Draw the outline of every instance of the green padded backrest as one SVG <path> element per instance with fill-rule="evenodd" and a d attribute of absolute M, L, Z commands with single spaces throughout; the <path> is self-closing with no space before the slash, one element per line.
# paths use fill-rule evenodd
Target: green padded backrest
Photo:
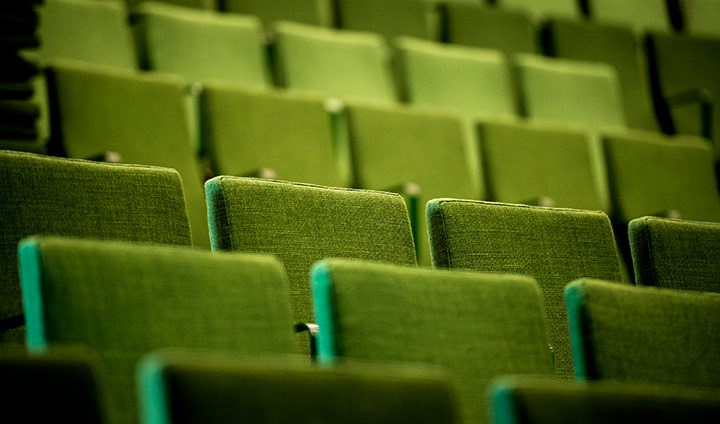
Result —
<path fill-rule="evenodd" d="M 613 23 L 620 24 L 633 29 L 639 33 L 650 30 L 668 32 L 672 30 L 671 24 L 667 8 L 667 0 L 588 0 L 589 14 L 590 20 L 598 22 Z"/>
<path fill-rule="evenodd" d="M 428 110 L 421 111 L 403 107 L 365 104 L 351 104 L 348 108 L 348 121 L 356 182 L 359 187 L 380 190 L 395 190 L 403 184 L 413 183 L 420 187 L 417 243 L 419 262 L 424 265 L 430 265 L 426 227 L 422 205 L 432 198 L 446 196 L 475 199 L 483 198 L 484 190 L 473 139 L 464 132 L 463 121 L 456 115 Z"/>
<path fill-rule="evenodd" d="M 599 280 L 584 279 L 573 282 L 566 287 L 566 297 L 576 374 L 579 379 L 590 380 L 609 379 L 623 381 L 697 386 L 719 388 L 720 379 L 720 294 L 634 286 Z"/>
<path fill-rule="evenodd" d="M 144 358 L 140 370 L 139 379 L 144 409 L 144 422 L 148 424 L 230 422 L 315 424 L 320 422 L 357 424 L 364 423 L 456 423 L 457 418 L 455 393 L 447 374 L 437 369 L 414 366 L 392 366 L 372 364 L 347 364 L 342 366 L 318 368 L 284 357 L 261 356 L 250 357 L 210 355 L 206 353 L 160 352 Z"/>
<path fill-rule="evenodd" d="M 152 1 L 190 8 L 201 9 L 208 9 L 213 10 L 217 9 L 219 3 L 225 0 L 152 0 Z M 128 8 L 133 12 L 137 11 L 138 7 L 144 3 L 148 2 L 148 0 L 124 0 L 124 2 L 128 4 Z"/>
<path fill-rule="evenodd" d="M 270 27 L 275 21 L 285 20 L 317 26 L 329 27 L 333 25 L 333 13 L 332 0 L 218 0 L 220 4 L 220 9 L 225 11 L 230 12 L 252 15 L 259 17 L 263 22 L 266 27 Z"/>
<path fill-rule="evenodd" d="M 518 122 L 512 123 L 484 121 L 477 125 L 479 142 L 482 149 L 483 167 L 490 199 L 501 202 L 538 204 L 538 199 L 545 197 L 552 199 L 554 206 L 609 211 L 609 206 L 602 195 L 607 192 L 607 188 L 602 189 L 598 186 L 604 183 L 603 175 L 598 175 L 593 167 L 595 151 L 591 140 L 585 132 L 558 126 Z"/>
<path fill-rule="evenodd" d="M 144 65 L 147 69 L 181 75 L 189 81 L 205 81 L 209 79 L 218 79 L 254 87 L 268 87 L 272 84 L 269 66 L 266 55 L 262 25 L 256 17 L 231 14 L 222 14 L 218 12 L 185 8 L 159 3 L 147 2 L 139 5 L 138 9 L 139 25 L 144 51 Z"/>
<path fill-rule="evenodd" d="M 631 220 L 629 226 L 629 238 L 635 272 L 635 280 L 638 285 L 653 286 L 676 289 L 720 292 L 720 223 L 715 223 L 667 219 L 647 216 Z"/>
<path fill-rule="evenodd" d="M 403 79 L 406 85 L 407 96 L 410 103 L 425 106 L 448 108 L 456 109 L 469 116 L 479 114 L 496 117 L 515 117 L 517 109 L 511 79 L 505 57 L 500 51 L 444 44 L 407 37 L 398 37 L 395 42 L 403 69 Z"/>
<path fill-rule="evenodd" d="M 83 344 L 98 352 L 101 369 L 101 387 L 107 395 L 107 417 L 110 424 L 139 422 L 134 370 L 140 358 L 152 350 L 167 347 L 213 349 L 255 354 L 260 353 L 289 354 L 294 350 L 291 310 L 287 290 L 287 281 L 281 264 L 270 256 L 227 254 L 178 247 L 142 246 L 113 242 L 50 238 L 24 240 L 19 253 L 29 349 L 34 350 L 61 344 Z"/>
<path fill-rule="evenodd" d="M 686 1 L 684 5 L 684 29 L 688 34 L 697 35 L 712 36 L 716 37 L 720 36 L 720 27 L 717 22 L 720 22 L 720 4 L 715 0 L 693 0 L 689 5 Z"/>
<path fill-rule="evenodd" d="M 647 61 L 642 41 L 629 27 L 614 24 L 594 24 L 589 22 L 566 19 L 556 19 L 549 22 L 544 29 L 546 50 L 553 56 L 581 61 L 604 62 L 614 67 L 617 73 L 624 108 L 623 110 L 629 127 L 658 131 L 659 126 L 653 105 L 648 76 Z"/>
<path fill-rule="evenodd" d="M 3 151 L 0 155 L 0 178 L 3 182 L 0 191 L 0 319 L 4 320 L 22 314 L 22 302 L 18 277 L 17 246 L 22 238 L 36 234 L 50 234 L 184 245 L 191 245 L 191 236 L 180 177 L 175 170 L 140 166 L 107 164 L 50 157 L 26 153 Z M 16 343 L 24 341 L 24 331 L 18 329 L 0 334 L 0 341 Z"/>
<path fill-rule="evenodd" d="M 357 98 L 388 102 L 395 102 L 397 97 L 392 70 L 390 65 L 388 48 L 383 38 L 379 34 L 323 28 L 289 22 L 278 22 L 273 27 L 277 37 L 276 42 L 277 64 L 284 86 L 292 90 L 315 92 L 326 96 L 344 98 Z"/>
<path fill-rule="evenodd" d="M 714 165 L 712 149 L 706 141 L 692 137 L 669 139 L 661 135 L 623 132 L 618 134 L 608 133 L 604 140 L 608 177 L 614 210 L 613 217 L 624 223 L 641 216 L 664 214 L 671 210 L 679 212 L 681 217 L 685 219 L 702 221 L 720 221 L 720 199 L 714 172 Z"/>
<path fill-rule="evenodd" d="M 260 179 L 220 176 L 209 180 L 206 185 L 212 244 L 214 250 L 265 252 L 277 255 L 285 264 L 290 282 L 290 293 L 296 322 L 311 323 L 315 320 L 308 275 L 311 266 L 315 261 L 327 257 L 355 258 L 411 265 L 417 263 L 407 209 L 400 195 L 382 192 L 334 188 Z"/>
<path fill-rule="evenodd" d="M 714 423 L 720 419 L 720 391 L 700 390 L 690 387 L 668 387 L 640 384 L 609 382 L 598 382 L 570 384 L 551 379 L 522 376 L 497 378 L 491 389 L 492 419 L 493 424 L 553 424 L 563 422 L 606 422 L 629 424 L 648 421 L 655 422 L 673 422 Z"/>
<path fill-rule="evenodd" d="M 521 10 L 531 14 L 536 21 L 544 18 L 561 17 L 568 17 L 578 19 L 583 18 L 578 0 L 554 0 L 550 1 L 546 0 L 494 0 L 497 7 L 513 10 Z"/>
<path fill-rule="evenodd" d="M 453 199 L 437 199 L 428 203 L 427 212 L 433 266 L 454 269 L 468 269 L 486 272 L 519 273 L 535 277 L 542 290 L 550 326 L 555 359 L 556 374 L 563 378 L 572 378 L 573 368 L 563 293 L 564 286 L 572 280 L 588 276 L 598 278 L 618 280 L 622 279 L 620 260 L 609 218 L 603 212 L 566 209 L 561 209 Z"/>
<path fill-rule="evenodd" d="M 337 27 L 350 30 L 374 32 L 383 35 L 389 41 L 399 36 L 409 36 L 424 39 L 439 40 L 439 22 L 434 2 L 419 0 L 336 0 L 334 4 L 336 5 Z"/>
<path fill-rule="evenodd" d="M 128 69 L 137 68 L 137 60 L 134 41 L 125 4 L 119 1 L 61 0 L 45 0 L 39 10 L 41 16 L 38 31 L 42 41 L 39 56 L 42 61 L 48 61 L 56 59 L 71 59 Z"/>
<path fill-rule="evenodd" d="M 119 153 L 123 163 L 135 163 L 173 168 L 179 172 L 182 178 L 194 244 L 203 247 L 209 247 L 207 216 L 203 194 L 202 175 L 188 130 L 188 118 L 185 100 L 185 84 L 182 80 L 159 74 L 143 74 L 119 71 L 107 68 L 84 66 L 78 63 L 56 62 L 48 73 L 50 96 L 54 123 L 53 136 L 62 149 L 62 153 L 70 157 L 86 158 L 110 151 Z"/>
<path fill-rule="evenodd" d="M 254 175 L 262 168 L 271 168 L 278 177 L 285 180 L 333 186 L 347 186 L 349 182 L 348 170 L 341 166 L 347 162 L 341 160 L 341 146 L 336 144 L 334 123 L 339 123 L 342 116 L 339 112 L 330 110 L 331 104 L 321 97 L 278 91 L 251 90 L 220 83 L 207 83 L 201 97 L 203 141 L 215 175 Z"/>
<path fill-rule="evenodd" d="M 320 328 L 318 360 L 329 363 L 343 358 L 367 360 L 424 363 L 448 367 L 458 389 L 462 420 L 466 423 L 484 423 L 487 415 L 486 391 L 492 378 L 509 373 L 553 375 L 552 359 L 548 346 L 547 328 L 541 293 L 535 281 L 528 276 L 489 274 L 412 268 L 356 261 L 328 260 L 317 264 L 313 270 L 313 291 Z"/>

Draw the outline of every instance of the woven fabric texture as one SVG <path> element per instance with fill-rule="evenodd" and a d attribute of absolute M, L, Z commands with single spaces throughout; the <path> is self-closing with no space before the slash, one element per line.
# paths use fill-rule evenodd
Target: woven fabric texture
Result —
<path fill-rule="evenodd" d="M 635 280 L 637 285 L 653 286 L 676 289 L 715 292 L 720 292 L 720 223 L 712 223 L 665 219 L 653 217 L 643 217 L 631 221 L 629 225 L 630 244 L 635 272 Z"/>
<path fill-rule="evenodd" d="M 433 265 L 437 267 L 493 272 L 526 274 L 536 278 L 542 290 L 550 326 L 557 376 L 569 379 L 574 375 L 563 289 L 566 284 L 578 278 L 601 275 L 603 279 L 621 280 L 620 260 L 609 219 L 605 213 L 581 210 L 546 208 L 507 204 L 447 199 L 437 199 L 430 202 L 427 209 Z"/>
<path fill-rule="evenodd" d="M 578 378 L 589 380 L 604 379 L 720 388 L 720 294 L 624 285 L 599 280 L 583 279 L 571 283 L 566 289 L 566 294 L 571 336 Z"/>
<path fill-rule="evenodd" d="M 18 277 L 17 246 L 20 239 L 37 234 L 49 234 L 133 241 L 137 242 L 188 245 L 192 242 L 180 176 L 172 169 L 130 165 L 117 165 L 51 157 L 26 153 L 3 151 L 0 155 L 0 178 L 3 182 L 0 190 L 0 259 L 0 318 L 5 319 L 22 313 L 22 301 Z M 23 333 L 20 329 L 2 333 L 0 340 L 10 342 L 24 342 Z"/>
<path fill-rule="evenodd" d="M 203 348 L 250 353 L 292 353 L 294 349 L 291 311 L 287 291 L 287 281 L 281 265 L 274 258 L 261 255 L 242 255 L 211 252 L 179 247 L 141 246 L 122 243 L 50 238 L 26 240 L 21 246 L 20 259 L 29 346 L 32 350 L 59 344 L 83 344 L 98 352 L 102 376 L 101 387 L 107 394 L 107 417 L 110 423 L 129 423 L 139 421 L 134 370 L 141 356 L 155 349 L 167 347 Z"/>
<path fill-rule="evenodd" d="M 320 328 L 319 361 L 332 361 L 339 358 L 436 364 L 449 368 L 458 389 L 463 423 L 485 423 L 489 405 L 485 402 L 487 386 L 492 378 L 509 373 L 553 375 L 552 359 L 548 344 L 548 332 L 540 289 L 532 278 L 515 275 L 484 274 L 456 271 L 423 269 L 345 260 L 330 260 L 319 263 L 313 270 L 313 291 Z"/>

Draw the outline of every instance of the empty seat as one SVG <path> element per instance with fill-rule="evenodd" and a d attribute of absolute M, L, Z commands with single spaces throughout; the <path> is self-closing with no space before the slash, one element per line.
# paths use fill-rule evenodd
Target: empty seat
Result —
<path fill-rule="evenodd" d="M 568 282 L 586 276 L 603 275 L 605 279 L 621 280 L 621 265 L 610 221 L 604 212 L 550 208 L 454 199 L 437 199 L 428 203 L 427 212 L 433 266 L 454 269 L 469 269 L 477 271 L 526 274 L 536 278 L 542 290 L 549 322 L 557 376 L 567 379 L 573 378 L 573 368 L 563 289 Z"/>
<path fill-rule="evenodd" d="M 556 0 L 552 1 L 542 0 L 495 0 L 496 7 L 512 10 L 520 10 L 531 14 L 535 20 L 540 20 L 545 18 L 560 17 L 566 17 L 578 19 L 582 19 L 582 12 L 578 0 Z"/>
<path fill-rule="evenodd" d="M 536 282 L 528 276 L 490 274 L 414 268 L 347 260 L 326 260 L 315 265 L 312 275 L 318 322 L 321 329 L 319 336 L 319 360 L 323 363 L 341 362 L 345 359 L 423 363 L 443 366 L 448 369 L 457 387 L 462 423 L 485 423 L 489 410 L 486 394 L 490 381 L 497 376 L 515 373 L 553 375 L 551 352 L 548 347 L 547 325 L 541 294 Z"/>
<path fill-rule="evenodd" d="M 257 16 L 263 23 L 266 28 L 269 28 L 277 21 L 285 20 L 317 26 L 329 27 L 333 25 L 333 6 L 330 0 L 219 0 L 220 9 L 224 11 Z"/>
<path fill-rule="evenodd" d="M 335 3 L 337 21 L 336 26 L 343 29 L 378 33 L 382 35 L 389 41 L 399 36 L 409 36 L 424 39 L 439 40 L 439 20 L 434 2 L 419 0 L 394 0 L 390 2 L 382 0 L 336 0 Z"/>
<path fill-rule="evenodd" d="M 226 1 L 224 0 L 152 0 L 152 1 L 190 8 L 201 9 L 208 9 L 212 10 L 217 9 L 219 3 Z M 136 12 L 138 7 L 149 1 L 150 0 L 123 0 L 127 5 L 131 13 Z"/>
<path fill-rule="evenodd" d="M 620 24 L 631 28 L 640 33 L 650 30 L 654 31 L 669 32 L 673 29 L 667 7 L 668 0 L 588 0 L 589 18 L 594 21 L 602 23 L 611 23 Z"/>

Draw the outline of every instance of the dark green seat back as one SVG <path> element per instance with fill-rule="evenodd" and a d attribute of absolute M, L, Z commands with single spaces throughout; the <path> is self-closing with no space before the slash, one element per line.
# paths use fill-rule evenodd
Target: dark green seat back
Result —
<path fill-rule="evenodd" d="M 318 26 L 329 27 L 333 25 L 333 8 L 330 0 L 219 0 L 220 4 L 220 9 L 224 11 L 256 16 L 261 19 L 265 27 L 269 28 L 275 21 L 284 20 Z"/>
<path fill-rule="evenodd" d="M 580 4 L 577 0 L 556 0 L 552 1 L 542 0 L 495 0 L 496 7 L 511 10 L 516 10 L 523 11 L 530 14 L 536 21 L 549 18 L 558 17 L 564 17 L 577 19 L 581 19 L 582 15 L 581 11 Z"/>
<path fill-rule="evenodd" d="M 622 0 L 588 0 L 589 16 L 590 20 L 603 23 L 610 23 L 619 24 L 630 28 L 639 33 L 650 30 L 665 32 L 669 32 L 672 30 L 670 18 L 668 12 L 666 0 L 634 0 L 630 1 Z"/>
<path fill-rule="evenodd" d="M 435 6 L 433 2 L 413 0 L 394 0 L 390 2 L 382 0 L 335 0 L 336 14 L 337 20 L 336 24 L 338 28 L 350 30 L 372 32 L 383 35 L 389 42 L 399 36 L 409 36 L 424 39 L 439 40 L 439 22 Z"/>

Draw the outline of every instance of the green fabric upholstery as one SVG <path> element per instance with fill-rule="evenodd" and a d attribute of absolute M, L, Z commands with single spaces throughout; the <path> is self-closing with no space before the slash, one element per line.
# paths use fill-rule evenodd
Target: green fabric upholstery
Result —
<path fill-rule="evenodd" d="M 500 378 L 493 382 L 491 397 L 492 401 L 492 423 L 497 424 L 551 424 L 567 422 L 634 424 L 640 422 L 675 422 L 712 423 L 720 420 L 720 392 L 704 391 L 689 387 L 661 387 L 642 384 L 634 384 L 610 382 L 595 382 L 570 384 L 550 379 L 520 376 Z"/>
<path fill-rule="evenodd" d="M 268 87 L 272 84 L 269 66 L 266 55 L 262 25 L 256 17 L 239 15 L 192 9 L 154 2 L 144 2 L 137 9 L 144 56 L 144 67 L 150 70 L 178 74 L 190 81 L 205 81 L 209 79 L 218 79 L 244 85 L 258 87 Z"/>
<path fill-rule="evenodd" d="M 720 26 L 717 25 L 720 20 L 720 4 L 714 0 L 694 0 L 689 4 L 685 3 L 684 13 L 684 28 L 686 32 L 692 35 L 708 36 L 712 36 L 716 37 L 720 36 Z"/>
<path fill-rule="evenodd" d="M 458 391 L 462 423 L 484 423 L 488 412 L 486 393 L 489 382 L 497 376 L 514 373 L 553 375 L 552 358 L 548 345 L 547 327 L 541 294 L 536 282 L 528 276 L 491 274 L 424 269 L 346 260 L 326 260 L 315 265 L 312 273 L 313 291 L 320 328 L 318 360 L 331 363 L 344 358 L 367 360 L 424 363 L 444 366 L 450 371 Z"/>
<path fill-rule="evenodd" d="M 397 96 L 387 45 L 381 35 L 370 33 L 330 29 L 288 22 L 278 22 L 273 27 L 277 37 L 276 41 L 277 65 L 283 86 L 296 91 L 309 91 L 332 97 L 345 98 L 356 98 L 387 102 L 396 102 Z"/>
<path fill-rule="evenodd" d="M 639 33 L 650 30 L 665 32 L 670 32 L 672 28 L 666 4 L 668 0 L 587 0 L 589 9 L 589 17 L 592 21 L 619 24 L 633 29 Z"/>
<path fill-rule="evenodd" d="M 151 0 L 153 1 L 177 6 L 181 6 L 189 8 L 204 9 L 214 10 L 218 8 L 218 3 L 225 0 Z M 128 5 L 128 9 L 133 13 L 137 11 L 138 7 L 149 0 L 123 0 Z"/>
<path fill-rule="evenodd" d="M 573 368 L 563 291 L 564 285 L 575 279 L 589 276 L 597 278 L 621 280 L 621 265 L 610 221 L 603 212 L 566 209 L 561 209 L 453 199 L 436 199 L 427 204 L 427 213 L 433 266 L 454 269 L 468 269 L 485 272 L 520 273 L 535 277 L 542 290 L 550 326 L 557 376 L 568 379 L 573 377 Z"/>
<path fill-rule="evenodd" d="M 553 56 L 579 61 L 602 62 L 613 66 L 617 72 L 623 104 L 623 111 L 629 127 L 654 131 L 659 131 L 659 124 L 655 114 L 648 76 L 647 61 L 642 41 L 630 27 L 612 24 L 596 24 L 583 21 L 564 19 L 554 19 L 546 24 L 543 31 L 546 52 Z"/>
<path fill-rule="evenodd" d="M 404 107 L 354 103 L 348 106 L 348 120 L 356 183 L 360 187 L 379 190 L 390 190 L 408 183 L 416 184 L 419 188 L 419 218 L 411 217 L 417 224 L 417 244 L 419 264 L 430 265 L 426 226 L 422 205 L 432 198 L 447 196 L 475 199 L 483 198 L 484 192 L 474 141 L 469 134 L 464 133 L 463 121 L 457 115 L 429 110 L 416 110 Z"/>
<path fill-rule="evenodd" d="M 135 367 L 142 356 L 153 350 L 168 347 L 214 349 L 252 354 L 265 353 L 290 354 L 294 349 L 291 311 L 287 291 L 287 281 L 281 264 L 270 256 L 227 254 L 179 247 L 141 246 L 123 243 L 53 238 L 34 238 L 22 242 L 19 254 L 29 348 L 35 350 L 62 344 L 84 344 L 99 353 L 101 388 L 108 396 L 106 415 L 109 423 L 130 423 L 140 421 L 135 381 Z"/>
<path fill-rule="evenodd" d="M 477 115 L 500 117 L 516 117 L 517 108 L 510 76 L 505 58 L 501 52 L 493 50 L 451 45 L 405 37 L 398 37 L 395 43 L 404 72 L 405 89 L 410 103 L 425 106 L 457 109 L 468 116 Z"/>
<path fill-rule="evenodd" d="M 389 2 L 384 0 L 336 0 L 335 3 L 337 20 L 336 24 L 338 28 L 357 31 L 364 31 L 377 33 L 383 35 L 389 42 L 399 36 L 407 36 L 424 39 L 439 40 L 439 22 L 435 4 L 431 1 L 405 0 L 394 0 Z"/>
<path fill-rule="evenodd" d="M 418 366 L 394 366 L 362 364 L 345 364 L 341 366 L 320 368 L 307 366 L 283 357 L 255 357 L 223 356 L 199 353 L 161 352 L 145 358 L 140 369 L 140 385 L 144 407 L 144 422 L 148 424 L 177 423 L 239 422 L 312 424 L 317 423 L 456 423 L 457 418 L 455 393 L 448 376 L 440 370 L 428 369 Z"/>
<path fill-rule="evenodd" d="M 4 320 L 22 314 L 22 301 L 18 277 L 17 248 L 20 239 L 37 234 L 51 234 L 123 240 L 147 243 L 159 243 L 188 245 L 192 242 L 180 177 L 175 170 L 140 166 L 108 164 L 51 157 L 26 153 L 3 151 L 0 155 L 0 178 L 3 182 L 0 193 L 0 319 Z M 0 333 L 0 343 L 24 343 L 24 329 L 17 329 Z"/>
<path fill-rule="evenodd" d="M 381 192 L 334 188 L 260 179 L 220 176 L 205 183 L 213 250 L 264 252 L 277 255 L 285 265 L 290 283 L 289 289 L 296 322 L 310 323 L 315 321 L 308 274 L 311 266 L 315 261 L 327 257 L 355 258 L 410 265 L 417 264 L 407 209 L 400 195 Z M 298 343 L 305 353 L 310 352 L 305 342 L 299 338 Z"/>
<path fill-rule="evenodd" d="M 605 180 L 595 172 L 593 165 L 597 151 L 593 148 L 592 141 L 585 132 L 555 125 L 521 122 L 503 122 L 481 121 L 477 125 L 478 137 L 481 148 L 489 199 L 500 202 L 537 204 L 538 199 L 546 198 L 551 199 L 554 206 L 609 211 L 609 205 L 605 204 L 602 193 L 607 192 L 607 187 L 601 190 L 600 186 Z"/>
<path fill-rule="evenodd" d="M 102 396 L 98 389 L 97 359 L 93 352 L 79 347 L 65 347 L 51 350 L 38 355 L 29 353 L 23 348 L 10 348 L 6 346 L 0 349 L 0 397 L 3 405 L 2 412 L 4 420 L 39 423 L 56 421 L 93 423 L 98 424 L 102 423 Z"/>
<path fill-rule="evenodd" d="M 648 216 L 630 220 L 629 229 L 630 246 L 635 272 L 635 280 L 637 285 L 653 286 L 683 290 L 693 290 L 713 292 L 720 292 L 720 223 L 714 223 L 666 219 Z"/>
<path fill-rule="evenodd" d="M 203 176 L 194 150 L 188 128 L 188 113 L 185 102 L 185 84 L 181 79 L 159 74 L 141 74 L 68 62 L 55 62 L 48 72 L 48 79 L 53 121 L 53 142 L 59 145 L 64 155 L 77 158 L 88 158 L 104 152 L 119 152 L 122 162 L 175 168 L 181 174 L 191 225 L 193 244 L 200 247 L 210 247 L 202 182 Z"/>
<path fill-rule="evenodd" d="M 45 0 L 40 8 L 40 23 L 38 31 L 42 41 L 38 57 L 43 61 L 50 61 L 56 59 L 70 59 L 134 70 L 137 66 L 135 46 L 125 4 L 118 1 L 58 0 Z"/>
<path fill-rule="evenodd" d="M 213 170 L 216 175 L 249 176 L 263 168 L 271 168 L 278 177 L 285 180 L 333 186 L 349 186 L 348 159 L 342 160 L 342 140 L 336 140 L 334 124 L 342 128 L 344 120 L 341 111 L 330 110 L 332 104 L 321 97 L 278 91 L 252 90 L 221 83 L 207 83 L 201 96 L 203 142 Z"/>
<path fill-rule="evenodd" d="M 696 386 L 719 388 L 720 382 L 720 293 L 705 293 L 650 287 L 639 287 L 598 280 L 584 279 L 572 282 L 565 288 L 576 374 L 578 379 L 589 380 L 609 379 L 623 381 Z"/>
<path fill-rule="evenodd" d="M 284 20 L 318 26 L 329 27 L 333 25 L 333 10 L 331 0 L 219 0 L 221 9 L 225 11 L 256 16 L 260 18 L 265 26 L 269 27 L 276 21 Z"/>
<path fill-rule="evenodd" d="M 582 15 L 579 2 L 576 0 L 555 0 L 551 1 L 543 0 L 494 0 L 497 7 L 513 10 L 520 10 L 531 14 L 535 20 L 540 20 L 546 18 L 561 17 L 565 17 L 577 19 L 581 19 Z"/>

